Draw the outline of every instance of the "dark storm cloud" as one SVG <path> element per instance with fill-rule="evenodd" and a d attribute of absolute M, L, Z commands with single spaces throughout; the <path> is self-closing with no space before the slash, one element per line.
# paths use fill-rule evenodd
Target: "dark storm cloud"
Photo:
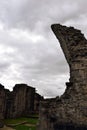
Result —
<path fill-rule="evenodd" d="M 86 32 L 86 27 L 87 23 L 85 22 L 87 19 L 87 11 L 86 7 L 87 5 L 87 1 L 85 0 L 76 0 L 78 1 L 72 0 L 50 0 L 2 0 L 4 1 L 0 1 L 0 59 L 2 59 L 0 63 L 0 82 L 2 83 L 11 89 L 14 84 L 23 82 L 36 87 L 38 91 L 38 92 L 47 97 L 53 97 L 59 95 L 63 93 L 65 88 L 65 82 L 68 80 L 69 76 L 68 77 L 69 69 L 63 53 L 57 40 L 50 28 L 51 24 L 56 23 L 66 24 L 66 25 L 70 26 L 74 25 L 75 27 L 79 28 L 84 32 Z"/>

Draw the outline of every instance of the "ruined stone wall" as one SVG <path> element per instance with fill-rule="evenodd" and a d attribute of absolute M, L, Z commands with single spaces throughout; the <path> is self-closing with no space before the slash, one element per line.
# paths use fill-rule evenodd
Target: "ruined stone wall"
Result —
<path fill-rule="evenodd" d="M 4 86 L 0 85 L 0 119 L 9 118 L 15 118 L 23 116 L 30 116 L 30 114 L 35 113 L 36 113 L 36 103 L 34 102 L 38 102 L 39 105 L 39 103 L 41 98 L 40 98 L 41 96 L 38 94 L 35 93 L 35 88 L 29 86 L 25 84 L 16 84 L 14 87 L 12 92 L 11 92 L 7 89 L 4 88 Z M 39 106 L 37 106 L 37 111 L 39 111 Z M 37 99 L 38 96 L 39 95 L 39 99 L 38 97 Z"/>
<path fill-rule="evenodd" d="M 27 116 L 33 113 L 34 111 L 34 107 L 35 93 L 35 88 L 29 87 L 27 87 L 26 90 L 26 99 L 25 106 L 25 110 L 24 114 Z"/>
<path fill-rule="evenodd" d="M 5 94 L 4 85 L 3 87 L 0 83 L 0 119 L 3 119 L 4 118 L 5 110 Z"/>
<path fill-rule="evenodd" d="M 14 99 L 13 92 L 11 92 L 7 89 L 5 89 L 5 100 L 6 98 L 5 105 L 5 113 L 4 118 L 12 118 L 13 117 L 14 109 Z"/>
<path fill-rule="evenodd" d="M 43 101 L 44 98 L 40 95 L 37 93 L 35 93 L 35 94 L 34 107 L 34 112 L 38 114 L 39 112 L 40 102 Z"/>
<path fill-rule="evenodd" d="M 76 130 L 83 129 L 87 129 L 87 41 L 84 37 L 80 30 L 74 29 L 73 27 L 69 27 L 63 26 L 59 24 L 56 24 L 51 26 L 53 31 L 58 39 L 65 56 L 70 68 L 70 82 L 65 84 L 67 86 L 64 94 L 59 98 L 55 98 L 54 102 L 50 101 L 44 102 L 41 103 L 40 110 L 39 122 L 38 126 L 38 130 L 58 130 L 71 129 Z"/>
<path fill-rule="evenodd" d="M 62 25 L 56 24 L 56 25 L 52 25 L 52 29 L 56 36 L 59 40 L 59 41 L 64 53 L 70 68 L 70 84 L 73 84 L 70 86 L 74 86 L 71 88 L 74 89 L 74 97 L 75 95 L 77 99 L 77 95 L 79 96 L 78 99 L 82 94 L 83 97 L 83 94 L 87 95 L 87 41 L 84 36 L 81 32 L 80 30 L 77 30 L 72 27 L 60 26 Z M 69 90 L 69 94 L 71 94 L 71 92 L 73 97 L 73 95 L 72 91 L 70 91 L 71 87 L 69 88 L 68 86 L 67 94 Z M 86 92 L 85 90 L 86 88 Z M 79 95 L 80 93 L 80 96 Z"/>
<path fill-rule="evenodd" d="M 8 95 L 7 103 L 8 107 L 6 107 L 7 112 L 8 116 L 7 118 L 11 118 L 9 117 L 13 118 L 17 117 L 26 116 L 26 115 L 28 116 L 34 109 L 33 110 L 34 105 L 34 101 L 35 89 L 26 85 L 27 84 L 16 84 L 14 88 L 13 87 L 13 92 Z"/>
<path fill-rule="evenodd" d="M 14 102 L 14 108 L 13 117 L 20 117 L 23 113 L 25 109 L 26 95 L 26 87 L 25 87 L 21 85 L 17 85 L 13 88 Z"/>

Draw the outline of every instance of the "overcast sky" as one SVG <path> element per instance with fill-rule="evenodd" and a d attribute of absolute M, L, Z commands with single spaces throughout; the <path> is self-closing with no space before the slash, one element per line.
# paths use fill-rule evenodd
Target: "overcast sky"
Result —
<path fill-rule="evenodd" d="M 77 28 L 82 30 L 83 34 L 84 32 L 86 37 L 87 35 L 87 0 L 0 0 L 0 83 L 11 90 L 16 83 L 25 83 L 36 88 L 38 93 L 46 97 L 54 97 L 60 95 L 64 92 L 65 88 L 65 84 L 69 79 L 69 68 L 59 44 L 50 27 L 52 23 L 60 23 L 64 25 L 71 26 L 73 26 Z"/>

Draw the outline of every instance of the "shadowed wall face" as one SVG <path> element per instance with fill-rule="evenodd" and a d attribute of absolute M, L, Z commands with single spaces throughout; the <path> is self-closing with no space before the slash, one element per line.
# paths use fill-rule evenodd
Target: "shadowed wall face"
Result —
<path fill-rule="evenodd" d="M 4 85 L 3 87 L 0 83 L 0 119 L 3 119 L 4 118 L 5 110 L 5 94 Z"/>
<path fill-rule="evenodd" d="M 27 85 L 28 84 L 16 84 L 14 87 L 12 92 L 11 92 L 7 89 L 5 89 L 3 85 L 0 84 L 0 119 L 12 118 L 23 117 L 23 116 L 26 117 L 30 116 L 33 113 L 39 113 L 39 105 L 41 100 L 43 100 L 43 97 L 35 92 L 35 88 L 32 87 Z"/>
<path fill-rule="evenodd" d="M 16 84 L 14 88 L 13 89 L 12 96 L 10 92 L 9 96 L 10 94 L 11 96 L 10 95 L 11 104 L 10 102 L 11 107 L 10 108 L 11 114 L 7 113 L 8 115 L 7 119 L 8 118 L 11 117 L 12 118 L 24 116 L 28 116 L 30 114 L 34 111 L 34 102 L 35 88 L 28 86 L 25 84 Z M 9 112 L 9 106 L 6 108 L 7 112 Z M 8 99 L 7 102 L 9 101 Z"/>

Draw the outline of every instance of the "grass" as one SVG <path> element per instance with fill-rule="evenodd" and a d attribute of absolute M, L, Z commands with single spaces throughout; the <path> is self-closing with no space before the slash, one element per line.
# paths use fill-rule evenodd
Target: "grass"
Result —
<path fill-rule="evenodd" d="M 5 119 L 4 122 L 6 125 L 13 124 L 16 126 L 14 126 L 12 127 L 16 130 L 36 130 L 36 125 L 38 121 L 38 118 L 32 118 L 34 117 L 26 118 L 22 117 L 24 118 L 11 119 Z M 33 126 L 26 126 L 26 124 L 20 124 L 20 126 L 18 123 L 24 123 L 22 122 L 27 122 L 27 124 L 31 124 Z M 17 125 L 15 124 L 17 124 L 19 125 Z M 35 126 L 34 127 L 34 125 L 35 125 Z"/>
<path fill-rule="evenodd" d="M 38 118 L 32 118 L 34 117 L 30 118 L 23 118 L 11 119 L 5 119 L 4 122 L 6 124 L 17 124 L 22 122 L 26 122 L 25 121 L 31 124 L 36 124 L 38 120 Z"/>
<path fill-rule="evenodd" d="M 23 125 L 19 125 L 13 128 L 16 130 L 36 130 L 36 127 L 31 127 Z"/>
<path fill-rule="evenodd" d="M 32 114 L 31 117 L 35 117 L 38 118 L 40 116 L 37 114 Z"/>

